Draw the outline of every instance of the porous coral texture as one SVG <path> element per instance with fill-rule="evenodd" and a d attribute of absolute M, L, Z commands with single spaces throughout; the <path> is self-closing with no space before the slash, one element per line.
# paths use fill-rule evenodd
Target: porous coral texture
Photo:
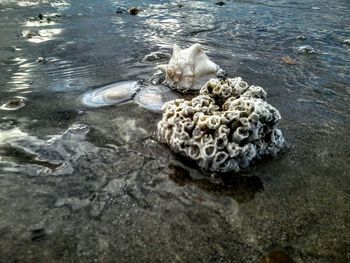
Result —
<path fill-rule="evenodd" d="M 276 128 L 276 124 L 281 118 L 279 111 L 265 101 L 266 93 L 260 86 L 250 86 L 240 78 L 228 78 L 223 80 L 217 79 L 211 79 L 206 85 L 201 88 L 199 95 L 190 100 L 179 99 L 167 102 L 163 107 L 163 118 L 158 124 L 158 135 L 160 140 L 168 145 L 174 151 L 196 162 L 203 171 L 212 172 L 221 172 L 238 171 L 249 166 L 254 159 L 259 159 L 264 156 L 277 154 L 283 147 L 284 139 L 280 130 Z"/>

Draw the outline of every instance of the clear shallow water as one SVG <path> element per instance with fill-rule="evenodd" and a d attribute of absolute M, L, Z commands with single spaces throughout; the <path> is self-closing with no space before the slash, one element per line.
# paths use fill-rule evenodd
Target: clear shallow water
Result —
<path fill-rule="evenodd" d="M 349 156 L 350 46 L 343 41 L 350 38 L 350 4 L 347 0 L 327 1 L 229 1 L 221 8 L 212 1 L 184 1 L 182 8 L 170 1 L 88 1 L 0 1 L 0 105 L 15 97 L 24 97 L 26 106 L 14 111 L 0 110 L 0 261 L 33 261 L 134 262 L 257 262 L 271 252 L 281 251 L 297 262 L 349 262 L 350 202 Z M 153 51 L 169 51 L 174 42 L 185 48 L 195 42 L 201 43 L 211 58 L 232 76 L 240 76 L 249 83 L 263 86 L 268 93 L 268 101 L 280 110 L 283 119 L 279 125 L 291 148 L 279 157 L 262 161 L 245 174 L 227 178 L 206 180 L 203 175 L 187 166 L 154 140 L 153 133 L 160 115 L 140 107 L 135 103 L 88 110 L 78 102 L 82 93 L 118 81 L 146 79 L 151 76 L 154 63 L 142 62 L 143 57 Z M 137 5 L 143 10 L 137 17 L 115 14 L 116 7 Z M 298 47 L 309 44 L 316 50 L 315 54 L 298 53 Z M 46 22 L 28 21 L 30 17 L 37 17 L 40 12 Z M 281 59 L 287 56 L 294 60 L 296 65 L 287 65 Z M 46 63 L 37 62 L 37 57 L 45 57 Z"/>

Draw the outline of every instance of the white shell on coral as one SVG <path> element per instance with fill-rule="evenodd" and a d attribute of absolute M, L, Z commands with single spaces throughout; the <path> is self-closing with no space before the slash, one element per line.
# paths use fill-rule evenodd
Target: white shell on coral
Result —
<path fill-rule="evenodd" d="M 125 81 L 121 82 L 112 84 L 102 87 L 98 89 L 86 92 L 80 99 L 81 103 L 85 106 L 90 107 L 99 107 L 113 105 L 121 103 L 128 101 L 132 99 L 136 93 L 141 88 L 137 81 Z"/>
<path fill-rule="evenodd" d="M 163 106 L 166 102 L 180 98 L 180 96 L 173 91 L 166 87 L 162 86 L 155 86 L 151 87 L 145 87 L 136 94 L 134 98 L 134 101 L 141 106 L 149 110 L 156 111 L 161 111 Z"/>
<path fill-rule="evenodd" d="M 165 82 L 172 88 L 177 90 L 181 92 L 188 92 L 194 90 L 198 90 L 195 85 L 197 81 L 203 77 L 208 75 L 212 76 L 214 74 L 219 70 L 219 66 L 212 61 L 210 59 L 202 49 L 201 45 L 197 43 L 186 49 L 181 49 L 178 45 L 174 44 L 172 57 L 167 65 L 159 65 L 158 68 L 162 70 L 166 75 Z"/>

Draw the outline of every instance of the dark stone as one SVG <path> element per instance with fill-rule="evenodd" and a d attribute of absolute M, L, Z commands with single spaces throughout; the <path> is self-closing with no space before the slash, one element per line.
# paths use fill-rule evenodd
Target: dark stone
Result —
<path fill-rule="evenodd" d="M 259 262 L 260 263 L 294 263 L 294 260 L 289 256 L 285 253 L 281 251 L 273 251 L 269 253 L 268 254 L 263 256 Z"/>
<path fill-rule="evenodd" d="M 131 7 L 129 10 L 129 14 L 135 16 L 140 12 L 140 9 L 136 7 Z"/>
<path fill-rule="evenodd" d="M 214 4 L 220 6 L 226 5 L 225 4 L 225 2 L 223 1 L 219 1 Z"/>
<path fill-rule="evenodd" d="M 39 240 L 45 237 L 47 234 L 44 228 L 39 228 L 31 230 L 31 240 L 34 241 Z"/>
<path fill-rule="evenodd" d="M 46 63 L 46 59 L 43 57 L 38 57 L 36 61 L 38 63 Z"/>

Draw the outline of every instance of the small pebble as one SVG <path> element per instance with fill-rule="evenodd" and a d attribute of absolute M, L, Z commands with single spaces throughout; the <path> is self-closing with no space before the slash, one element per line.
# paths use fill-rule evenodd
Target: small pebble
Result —
<path fill-rule="evenodd" d="M 226 5 L 225 4 L 225 2 L 223 1 L 219 1 L 214 4 L 220 6 Z"/>
<path fill-rule="evenodd" d="M 345 44 L 350 45 L 350 39 L 346 39 L 342 42 Z"/>
<path fill-rule="evenodd" d="M 282 58 L 281 56 L 281 60 L 286 64 L 291 65 L 297 64 L 295 63 L 297 62 L 288 56 L 284 56 Z"/>
<path fill-rule="evenodd" d="M 31 230 L 31 240 L 33 241 L 38 240 L 43 238 L 47 235 L 45 229 L 43 228 L 37 228 L 39 229 L 35 229 Z"/>
<path fill-rule="evenodd" d="M 127 12 L 128 11 L 124 8 L 120 7 L 118 7 L 115 12 L 117 14 L 123 14 Z"/>
<path fill-rule="evenodd" d="M 135 16 L 140 12 L 140 9 L 136 7 L 131 7 L 129 10 L 129 14 Z"/>
<path fill-rule="evenodd" d="M 309 45 L 306 45 L 298 47 L 298 52 L 300 53 L 304 53 L 309 54 L 316 53 L 315 49 L 311 46 Z"/>
<path fill-rule="evenodd" d="M 263 256 L 259 262 L 260 263 L 294 263 L 294 260 L 289 256 L 285 253 L 281 251 L 273 251 L 269 253 L 268 254 Z"/>
<path fill-rule="evenodd" d="M 38 63 L 46 63 L 46 59 L 43 57 L 38 57 L 36 61 Z"/>
<path fill-rule="evenodd" d="M 296 37 L 298 38 L 296 39 L 301 40 L 305 40 L 308 38 L 306 36 L 300 35 Z"/>
<path fill-rule="evenodd" d="M 220 68 L 216 74 L 217 77 L 221 79 L 226 79 L 227 78 L 227 74 L 225 70 L 221 69 Z"/>

